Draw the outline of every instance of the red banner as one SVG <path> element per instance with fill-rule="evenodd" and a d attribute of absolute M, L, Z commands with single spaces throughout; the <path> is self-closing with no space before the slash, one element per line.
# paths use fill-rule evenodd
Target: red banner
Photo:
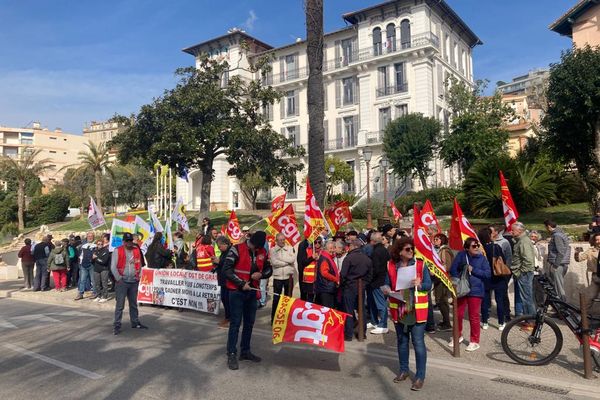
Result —
<path fill-rule="evenodd" d="M 301 241 L 301 239 L 297 224 L 295 213 L 292 204 L 289 204 L 284 210 L 267 218 L 267 223 L 270 231 L 273 232 L 282 233 L 285 237 L 289 245 L 294 246 Z"/>
<path fill-rule="evenodd" d="M 506 181 L 502 171 L 499 171 L 500 180 L 501 188 L 501 194 L 505 224 L 508 231 L 510 231 L 512 226 L 517 220 L 519 216 L 517 209 L 513 200 Z"/>
<path fill-rule="evenodd" d="M 226 230 L 227 237 L 231 240 L 234 245 L 240 242 L 242 237 L 242 232 L 236 214 L 234 210 L 232 210 L 229 219 Z"/>
<path fill-rule="evenodd" d="M 470 237 L 477 239 L 479 239 L 475 231 L 463 213 L 455 197 L 454 201 L 454 205 L 449 235 L 449 246 L 451 249 L 460 251 L 464 249 L 464 241 Z"/>
<path fill-rule="evenodd" d="M 309 180 L 307 177 L 306 184 L 305 213 L 304 218 L 304 237 L 311 243 L 325 230 L 325 222 L 320 208 L 317 203 L 310 186 Z"/>
<path fill-rule="evenodd" d="M 286 193 L 283 194 L 273 199 L 271 206 L 272 213 L 275 213 L 280 210 L 284 208 L 285 204 L 286 197 Z"/>
<path fill-rule="evenodd" d="M 398 210 L 393 201 L 391 202 L 390 203 L 391 209 L 393 213 L 394 220 L 397 221 L 398 221 L 403 218 L 403 217 L 400 211 Z"/>
<path fill-rule="evenodd" d="M 421 221 L 425 228 L 429 227 L 431 225 L 435 225 L 437 228 L 437 233 L 441 233 L 442 231 L 434 211 L 431 203 L 429 199 L 427 199 L 420 213 Z"/>
<path fill-rule="evenodd" d="M 294 343 L 304 343 L 321 347 L 338 352 L 344 352 L 344 327 L 347 314 L 342 312 L 298 299 L 281 295 L 272 327 L 273 339 L 274 344 L 285 342 Z"/>
<path fill-rule="evenodd" d="M 327 220 L 332 235 L 334 235 L 338 232 L 341 227 L 347 224 L 352 221 L 352 215 L 347 201 L 339 201 L 325 211 L 325 217 Z"/>

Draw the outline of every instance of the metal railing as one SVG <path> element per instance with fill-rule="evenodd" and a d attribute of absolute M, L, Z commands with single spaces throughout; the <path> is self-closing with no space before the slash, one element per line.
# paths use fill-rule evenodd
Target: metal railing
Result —
<path fill-rule="evenodd" d="M 300 79 L 304 79 L 308 77 L 308 66 L 304 66 L 306 67 L 301 67 L 291 70 L 284 71 L 267 77 L 266 81 L 269 82 L 265 84 L 278 84 L 295 80 Z"/>
<path fill-rule="evenodd" d="M 368 132 L 365 137 L 365 141 L 367 145 L 370 145 L 383 143 L 384 133 L 384 131 L 377 131 L 375 132 Z"/>
<path fill-rule="evenodd" d="M 358 143 L 358 135 L 353 135 L 355 136 L 347 137 L 337 138 L 333 140 L 325 141 L 324 144 L 325 151 L 339 150 L 353 148 L 357 147 Z"/>
<path fill-rule="evenodd" d="M 376 97 L 380 97 L 392 95 L 400 93 L 406 93 L 408 90 L 408 85 L 405 81 L 404 83 L 398 84 L 391 86 L 386 86 L 381 88 L 377 88 L 376 91 Z"/>

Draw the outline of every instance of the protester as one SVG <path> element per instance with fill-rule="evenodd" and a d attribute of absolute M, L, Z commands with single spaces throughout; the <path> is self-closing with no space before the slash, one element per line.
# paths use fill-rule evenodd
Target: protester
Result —
<path fill-rule="evenodd" d="M 500 225 L 490 225 L 489 228 L 491 232 L 491 237 L 493 241 L 501 247 L 506 265 L 510 267 L 512 264 L 513 244 L 501 234 L 504 229 L 504 226 Z M 523 307 L 516 282 L 514 282 L 514 306 L 515 316 L 522 315 L 523 313 Z M 510 322 L 510 313 L 511 305 L 507 289 L 503 304 L 505 315 L 505 322 Z M 508 288 L 510 280 L 512 276 L 508 276 L 503 279 L 505 279 L 507 288 Z"/>
<path fill-rule="evenodd" d="M 458 317 L 459 343 L 463 342 L 462 332 L 465 310 L 468 308 L 470 327 L 470 341 L 465 351 L 475 351 L 479 349 L 480 333 L 480 314 L 482 301 L 485 293 L 484 281 L 491 278 L 491 269 L 487 259 L 480 251 L 480 244 L 477 239 L 469 237 L 464 241 L 464 250 L 458 253 L 453 262 L 450 271 L 450 275 L 456 278 L 460 277 L 464 267 L 468 269 L 469 275 L 470 291 L 467 295 L 457 299 Z M 448 346 L 453 347 L 454 343 L 452 339 Z"/>
<path fill-rule="evenodd" d="M 51 252 L 48 258 L 48 271 L 51 271 L 55 287 L 55 291 L 60 292 L 66 291 L 67 287 L 67 272 L 69 268 L 69 260 L 67 247 L 68 245 L 68 239 L 65 238 L 61 241 L 55 241 L 54 243 L 55 247 Z"/>
<path fill-rule="evenodd" d="M 36 266 L 34 281 L 34 291 L 45 291 L 49 290 L 48 258 L 54 246 L 51 242 L 53 235 L 47 234 L 40 243 L 36 244 L 33 250 L 33 255 Z"/>
<path fill-rule="evenodd" d="M 316 300 L 315 300 L 317 304 L 334 309 L 337 290 L 339 285 L 339 275 L 333 259 L 333 254 L 335 251 L 335 243 L 332 241 L 328 241 L 321 252 L 317 261 L 316 279 L 314 287 Z"/>
<path fill-rule="evenodd" d="M 549 272 L 550 277 L 553 282 L 559 296 L 564 300 L 566 299 L 565 295 L 564 278 L 568 270 L 570 259 L 571 250 L 570 245 L 570 241 L 562 229 L 552 220 L 545 220 L 544 224 L 551 237 L 548 246 L 548 253 L 547 260 L 550 271 Z"/>
<path fill-rule="evenodd" d="M 79 270 L 79 250 L 78 246 L 81 245 L 81 238 L 78 236 L 70 235 L 68 247 L 67 247 L 69 255 L 69 261 L 70 267 L 67 274 L 67 287 L 74 287 L 78 286 Z"/>
<path fill-rule="evenodd" d="M 219 325 L 219 327 L 224 328 L 229 326 L 230 316 L 229 291 L 226 285 L 226 281 L 223 268 L 227 255 L 231 247 L 231 242 L 226 236 L 218 236 L 216 242 L 220 251 L 220 256 L 213 256 L 213 264 L 215 264 L 213 271 L 217 273 L 217 279 L 220 289 L 220 298 L 224 308 L 224 320 Z"/>
<path fill-rule="evenodd" d="M 536 311 L 533 295 L 533 277 L 535 266 L 535 257 L 533 245 L 526 233 L 524 224 L 516 221 L 512 226 L 513 237 L 516 242 L 513 251 L 512 263 L 511 268 L 515 282 L 515 287 L 518 287 L 523 307 L 523 312 L 527 315 L 534 315 Z M 525 328 L 531 327 L 526 324 Z"/>
<path fill-rule="evenodd" d="M 267 258 L 267 253 L 264 247 L 266 239 L 266 233 L 258 230 L 251 238 L 231 248 L 228 252 L 222 269 L 226 279 L 226 285 L 229 290 L 230 312 L 230 320 L 227 344 L 228 362 L 228 368 L 235 371 L 239 368 L 237 356 L 237 346 L 239 330 L 243 319 L 243 328 L 240 349 L 240 360 L 247 360 L 260 363 L 261 358 L 253 354 L 250 346 L 252 331 L 256 316 L 259 281 L 270 277 L 272 273 L 271 266 Z"/>
<path fill-rule="evenodd" d="M 275 313 L 279 303 L 279 294 L 283 293 L 287 296 L 292 296 L 293 286 L 293 275 L 295 270 L 296 256 L 294 248 L 286 244 L 286 240 L 284 234 L 278 233 L 275 238 L 276 243 L 274 247 L 269 250 L 269 258 L 273 271 L 272 277 L 273 279 L 273 288 L 275 295 L 272 302 L 271 323 L 273 323 Z"/>
<path fill-rule="evenodd" d="M 172 259 L 173 255 L 171 251 L 165 248 L 162 242 L 163 234 L 162 232 L 156 232 L 152 241 L 147 250 L 146 255 L 146 259 L 149 268 L 160 269 L 169 267 L 172 263 Z"/>
<path fill-rule="evenodd" d="M 21 259 L 21 265 L 24 277 L 24 286 L 21 290 L 27 291 L 31 290 L 33 286 L 34 282 L 34 268 L 35 260 L 32 252 L 31 239 L 26 238 L 24 242 L 24 246 L 22 246 L 18 253 L 18 257 Z"/>
<path fill-rule="evenodd" d="M 434 293 L 436 304 L 442 316 L 442 322 L 437 325 L 436 329 L 440 331 L 448 331 L 452 330 L 452 326 L 450 318 L 450 309 L 449 298 L 451 297 L 451 293 L 445 284 L 438 282 L 434 288 Z M 451 266 L 454 258 L 452 251 L 448 245 L 448 239 L 446 235 L 442 233 L 438 233 L 434 237 L 433 243 L 439 257 L 443 264 L 446 271 L 450 271 Z"/>
<path fill-rule="evenodd" d="M 200 271 L 205 272 L 210 271 L 213 267 L 213 257 L 215 257 L 215 253 L 214 248 L 212 243 L 212 239 L 210 235 L 205 235 L 200 239 L 200 244 L 196 247 L 195 252 L 195 256 L 196 268 Z"/>
<path fill-rule="evenodd" d="M 599 261 L 600 247 L 600 232 L 592 235 L 590 239 L 590 248 L 585 251 L 580 247 L 576 248 L 574 257 L 577 262 L 587 261 L 587 272 L 591 272 L 591 280 L 586 292 L 587 309 L 591 310 L 594 299 L 600 299 L 600 265 Z"/>
<path fill-rule="evenodd" d="M 212 229 L 211 227 L 210 235 L 212 242 L 216 258 L 221 256 L 219 247 L 217 243 L 217 239 L 219 236 L 219 232 L 214 226 Z"/>
<path fill-rule="evenodd" d="M 176 268 L 185 269 L 190 269 L 186 266 L 189 262 L 189 258 L 188 247 L 184 240 L 182 232 L 176 232 L 173 234 L 174 240 L 174 250 L 175 264 Z"/>
<path fill-rule="evenodd" d="M 204 236 L 209 235 L 212 228 L 212 225 L 209 217 L 204 217 L 202 221 L 202 224 L 200 228 L 200 234 L 202 234 Z"/>
<path fill-rule="evenodd" d="M 137 301 L 137 294 L 141 270 L 144 265 L 144 258 L 140 249 L 133 243 L 133 234 L 126 232 L 123 235 L 123 244 L 115 249 L 112 254 L 111 261 L 111 269 L 116 281 L 116 296 L 115 313 L 113 327 L 113 334 L 118 335 L 121 331 L 121 323 L 126 297 L 129 305 L 130 322 L 133 329 L 148 329 L 148 327 L 142 324 L 139 319 Z"/>
<path fill-rule="evenodd" d="M 504 308 L 504 300 L 507 295 L 508 287 L 506 277 L 495 275 L 492 267 L 491 272 L 491 277 L 484 280 L 485 290 L 483 302 L 481 308 L 481 312 L 482 328 L 486 331 L 489 327 L 489 317 L 491 305 L 491 292 L 493 291 L 497 309 L 498 328 L 501 332 L 505 326 L 505 322 L 506 312 Z M 483 244 L 486 257 L 490 266 L 494 265 L 494 259 L 499 259 L 506 264 L 502 249 L 499 245 L 492 240 L 491 235 L 491 230 L 488 228 L 483 228 L 477 233 L 481 244 Z"/>
<path fill-rule="evenodd" d="M 397 235 L 397 228 L 393 226 L 394 225 L 388 223 L 388 224 L 383 225 L 381 228 L 382 235 L 386 238 L 390 246 L 392 245 L 396 235 Z"/>
<path fill-rule="evenodd" d="M 428 294 L 428 317 L 425 328 L 425 331 L 430 334 L 433 334 L 437 332 L 434 313 L 434 308 L 432 300 L 433 293 L 436 287 L 444 284 L 434 275 L 431 276 L 432 284 L 432 290 Z M 426 228 L 427 234 L 431 243 L 433 244 L 435 235 L 438 233 L 438 228 L 436 224 L 429 224 Z"/>
<path fill-rule="evenodd" d="M 367 325 L 367 329 L 371 329 L 370 334 L 384 334 L 388 333 L 387 322 L 388 318 L 387 307 L 387 302 L 381 288 L 384 284 L 387 273 L 388 263 L 390 259 L 390 254 L 384 246 L 382 233 L 378 232 L 371 233 L 370 239 L 372 246 L 372 252 L 371 257 L 373 273 L 372 279 L 367 288 L 367 302 L 369 310 L 370 321 Z"/>
<path fill-rule="evenodd" d="M 534 230 L 529 233 L 529 236 L 534 246 L 535 262 L 535 273 L 536 275 L 542 271 L 544 266 L 544 260 L 546 253 L 546 247 L 540 243 L 540 234 Z"/>
<path fill-rule="evenodd" d="M 108 301 L 108 284 L 111 265 L 111 260 L 112 256 L 109 250 L 110 234 L 104 234 L 101 240 L 96 241 L 96 249 L 92 256 L 94 264 L 93 279 L 95 289 L 98 296 L 96 300 L 101 303 Z"/>
<path fill-rule="evenodd" d="M 340 270 L 341 272 L 342 265 L 347 253 L 346 252 L 346 246 L 344 241 L 342 240 L 336 240 L 335 243 L 335 254 L 334 261 L 339 274 Z"/>
<path fill-rule="evenodd" d="M 400 368 L 399 373 L 394 380 L 396 384 L 409 378 L 409 341 L 412 341 L 415 353 L 416 367 L 415 380 L 412 385 L 411 390 L 417 391 L 422 389 L 426 375 L 427 352 L 424 339 L 428 310 L 428 301 L 427 294 L 431 289 L 432 285 L 429 272 L 421 260 L 417 262 L 414 258 L 414 245 L 412 239 L 403 236 L 392 244 L 390 252 L 391 259 L 388 263 L 384 284 L 381 289 L 384 294 L 389 296 L 389 310 L 390 316 L 394 323 L 397 337 L 397 345 Z M 410 283 L 411 288 L 400 290 L 396 285 L 399 268 L 406 268 L 415 266 L 415 277 Z"/>
<path fill-rule="evenodd" d="M 314 283 L 316 275 L 316 261 L 322 246 L 322 237 L 317 237 L 312 245 L 306 239 L 299 244 L 298 251 L 297 260 L 300 283 L 300 289 L 301 299 L 310 302 L 314 302 Z"/>
<path fill-rule="evenodd" d="M 360 311 L 364 316 L 364 304 L 359 304 L 358 298 L 359 288 L 358 281 L 362 280 L 363 293 L 372 280 L 372 262 L 361 250 L 363 242 L 356 238 L 349 241 L 348 245 L 349 251 L 344 260 L 340 276 L 340 286 L 342 293 L 342 305 L 343 311 L 350 315 L 346 318 L 345 329 L 345 341 L 351 341 L 353 337 L 354 324 L 355 318 L 355 312 L 360 306 Z M 364 326 L 359 327 L 359 329 L 366 330 L 366 321 Z"/>
<path fill-rule="evenodd" d="M 86 235 L 86 242 L 81 245 L 79 264 L 79 271 L 78 294 L 74 300 L 79 300 L 83 299 L 86 290 L 94 289 L 92 300 L 99 296 L 93 287 L 92 277 L 93 269 L 93 262 L 92 257 L 96 247 L 94 233 L 90 231 Z"/>

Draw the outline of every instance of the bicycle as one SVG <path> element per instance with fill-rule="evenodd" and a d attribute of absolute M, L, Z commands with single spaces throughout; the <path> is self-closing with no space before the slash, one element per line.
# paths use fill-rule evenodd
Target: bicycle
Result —
<path fill-rule="evenodd" d="M 535 315 L 520 316 L 510 321 L 503 330 L 501 337 L 501 342 L 504 352 L 513 360 L 520 364 L 532 366 L 536 366 L 548 364 L 560 353 L 563 343 L 563 335 L 557 323 L 547 315 L 549 308 L 553 309 L 559 318 L 563 321 L 576 337 L 581 345 L 583 341 L 583 329 L 581 325 L 581 309 L 562 300 L 558 295 L 552 283 L 547 277 L 541 275 L 537 277 L 538 286 L 543 292 L 543 298 L 539 301 L 537 311 Z M 600 318 L 589 316 L 589 341 L 592 357 L 596 365 L 596 369 L 600 371 Z"/>

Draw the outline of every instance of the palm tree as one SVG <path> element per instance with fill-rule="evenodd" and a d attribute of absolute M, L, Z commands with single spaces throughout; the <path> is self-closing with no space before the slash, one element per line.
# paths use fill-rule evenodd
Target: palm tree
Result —
<path fill-rule="evenodd" d="M 18 229 L 21 230 L 25 229 L 24 220 L 25 198 L 27 178 L 31 176 L 38 176 L 44 172 L 52 168 L 50 164 L 50 159 L 36 160 L 37 156 L 43 151 L 40 149 L 24 148 L 20 154 L 16 158 L 8 157 L 0 157 L 0 168 L 3 172 L 11 175 L 15 177 L 17 181 Z"/>
<path fill-rule="evenodd" d="M 80 166 L 77 172 L 94 173 L 96 203 L 99 209 L 102 209 L 102 173 L 107 172 L 113 176 L 113 172 L 111 167 L 113 163 L 110 159 L 109 149 L 105 143 L 96 144 L 90 141 L 87 145 L 86 143 L 87 151 L 80 151 L 78 154 L 78 158 L 80 162 Z"/>

